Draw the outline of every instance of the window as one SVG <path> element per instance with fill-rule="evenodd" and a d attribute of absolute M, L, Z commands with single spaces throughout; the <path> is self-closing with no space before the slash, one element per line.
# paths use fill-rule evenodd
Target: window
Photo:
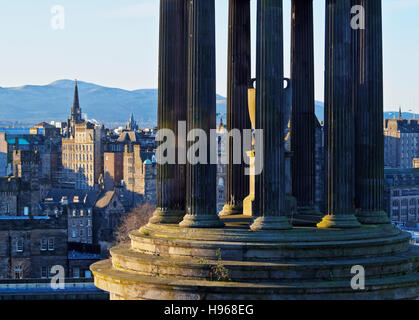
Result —
<path fill-rule="evenodd" d="M 80 210 L 80 216 L 83 216 L 84 214 L 84 210 Z"/>
<path fill-rule="evenodd" d="M 86 269 L 84 277 L 87 278 L 91 278 L 91 273 L 88 269 L 87 271 Z"/>
<path fill-rule="evenodd" d="M 76 210 L 73 210 L 72 214 L 74 218 L 76 215 Z"/>
<path fill-rule="evenodd" d="M 91 216 L 91 211 L 92 213 L 91 209 L 88 209 L 88 215 Z"/>
<path fill-rule="evenodd" d="M 14 278 L 17 279 L 23 279 L 23 270 L 22 265 L 19 265 L 15 267 L 14 272 Z"/>
<path fill-rule="evenodd" d="M 49 269 L 45 266 L 42 266 L 41 269 L 41 278 L 45 279 L 46 278 L 48 277 L 48 270 L 46 269 Z"/>
<path fill-rule="evenodd" d="M 89 226 L 90 228 L 91 224 L 91 219 L 88 219 L 87 222 L 87 226 Z"/>
<path fill-rule="evenodd" d="M 47 239 L 43 239 L 45 238 L 41 239 L 41 246 L 40 250 L 42 251 L 46 251 L 47 249 Z"/>
<path fill-rule="evenodd" d="M 88 228 L 88 236 L 91 237 L 92 235 L 92 229 L 90 228 Z"/>
<path fill-rule="evenodd" d="M 76 238 L 77 234 L 76 230 L 72 230 L 72 237 L 75 238 Z"/>
<path fill-rule="evenodd" d="M 49 251 L 53 251 L 55 248 L 55 243 L 54 238 L 49 238 L 48 241 L 48 249 Z"/>
<path fill-rule="evenodd" d="M 19 252 L 23 252 L 23 238 L 18 238 L 16 241 L 16 251 Z"/>
<path fill-rule="evenodd" d="M 29 208 L 28 207 L 24 207 L 24 214 L 25 216 L 29 215 Z"/>
<path fill-rule="evenodd" d="M 77 267 L 73 267 L 73 278 L 79 278 L 80 276 L 80 269 Z"/>

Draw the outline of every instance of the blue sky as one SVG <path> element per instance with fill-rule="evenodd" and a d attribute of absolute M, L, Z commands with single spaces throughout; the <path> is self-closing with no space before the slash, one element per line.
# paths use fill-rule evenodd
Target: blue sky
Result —
<path fill-rule="evenodd" d="M 46 84 L 58 79 L 78 79 L 103 85 L 128 89 L 151 88 L 157 87 L 158 19 L 158 0 L 27 0 L 0 0 L 0 57 L 0 86 L 7 87 L 28 84 Z M 400 104 L 406 112 L 410 108 L 419 113 L 419 0 L 383 0 L 384 42 L 384 71 L 385 109 L 394 109 Z M 216 0 L 217 48 L 217 92 L 225 96 L 226 90 L 227 22 L 227 0 Z M 324 39 L 324 0 L 314 0 L 315 8 L 316 99 L 323 101 Z M 284 0 L 285 72 L 289 76 L 290 0 Z M 52 17 L 51 10 L 52 5 L 61 5 L 65 10 L 65 28 L 61 30 L 52 30 L 50 23 Z M 252 26 L 255 30 L 255 12 L 256 0 L 252 0 Z M 255 40 L 253 32 L 253 45 Z"/>

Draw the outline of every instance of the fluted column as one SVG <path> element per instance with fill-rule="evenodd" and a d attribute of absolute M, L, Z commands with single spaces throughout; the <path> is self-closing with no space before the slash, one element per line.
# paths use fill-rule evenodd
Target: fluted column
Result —
<path fill-rule="evenodd" d="M 326 131 L 325 138 L 327 153 L 326 159 L 327 165 L 327 214 L 317 226 L 321 228 L 351 228 L 360 226 L 354 214 L 354 168 L 354 114 L 352 106 L 352 74 L 351 51 L 351 29 L 350 25 L 351 15 L 351 0 L 326 0 L 326 33 L 325 108 Z"/>
<path fill-rule="evenodd" d="M 365 16 L 365 29 L 360 28 L 353 31 L 353 44 L 355 61 L 354 72 L 354 94 L 356 159 L 355 163 L 356 177 L 355 200 L 356 198 L 357 217 L 360 222 L 366 224 L 375 224 L 390 223 L 390 220 L 384 210 L 384 148 L 383 125 L 383 75 L 382 30 L 382 13 L 381 0 L 353 0 L 353 5 L 358 4 L 364 8 Z"/>
<path fill-rule="evenodd" d="M 158 129 L 172 129 L 176 138 L 175 147 L 176 159 L 178 152 L 178 121 L 186 121 L 187 83 L 187 0 L 160 0 L 160 29 L 159 52 L 159 73 L 158 96 Z M 186 166 L 179 163 L 177 158 L 176 164 L 157 164 L 157 171 L 156 210 L 149 222 L 156 223 L 179 223 L 185 214 Z"/>
<path fill-rule="evenodd" d="M 192 164 L 189 160 L 187 166 L 187 190 L 186 194 L 187 206 L 187 214 L 179 225 L 183 227 L 219 227 L 223 225 L 217 214 L 216 197 L 216 164 L 210 164 L 211 149 L 210 144 L 210 129 L 216 129 L 216 99 L 215 78 L 216 74 L 215 65 L 215 7 L 214 0 L 190 0 L 189 11 L 189 32 L 188 83 L 187 120 L 187 129 L 188 133 L 195 129 L 200 129 L 205 132 L 207 139 L 207 163 Z M 195 143 L 188 142 L 188 149 Z"/>
<path fill-rule="evenodd" d="M 313 0 L 292 0 L 291 19 L 291 63 L 292 97 L 291 134 L 291 150 L 293 153 L 291 160 L 291 188 L 292 194 L 297 200 L 298 209 L 299 213 L 308 214 L 320 214 L 315 204 L 315 121 L 314 76 L 313 10 Z"/>
<path fill-rule="evenodd" d="M 284 114 L 283 91 L 283 11 L 282 0 L 257 0 L 257 22 L 256 93 L 256 129 L 262 129 L 264 137 L 263 142 L 263 169 L 261 174 L 255 176 L 255 220 L 251 226 L 251 230 L 278 229 L 288 229 L 292 227 L 285 216 L 285 172 L 284 149 Z"/>
<path fill-rule="evenodd" d="M 248 96 L 247 91 L 250 78 L 251 65 L 250 58 L 251 45 L 250 38 L 250 0 L 229 0 L 229 31 L 228 48 L 227 113 L 227 130 L 237 129 L 243 132 L 243 129 L 251 129 L 248 107 Z M 238 164 L 233 163 L 234 150 L 238 142 L 229 137 L 228 152 L 228 163 L 226 167 L 226 187 L 225 191 L 226 203 L 219 215 L 243 214 L 243 200 L 248 195 L 249 189 L 249 177 L 245 175 L 245 167 L 244 163 Z M 243 140 L 240 142 L 243 147 Z"/>

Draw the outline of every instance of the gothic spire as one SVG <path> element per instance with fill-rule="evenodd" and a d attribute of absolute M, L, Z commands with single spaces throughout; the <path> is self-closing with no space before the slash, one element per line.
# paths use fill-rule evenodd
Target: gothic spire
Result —
<path fill-rule="evenodd" d="M 71 113 L 72 119 L 74 123 L 78 123 L 82 122 L 81 115 L 81 111 L 79 103 L 78 88 L 77 84 L 77 80 L 75 80 L 75 88 L 73 101 L 73 105 L 71 111 Z"/>

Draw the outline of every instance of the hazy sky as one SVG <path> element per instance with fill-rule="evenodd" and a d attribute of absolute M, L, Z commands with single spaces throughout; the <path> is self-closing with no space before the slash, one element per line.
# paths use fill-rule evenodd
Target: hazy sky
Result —
<path fill-rule="evenodd" d="M 78 79 L 103 85 L 128 89 L 157 88 L 158 22 L 158 0 L 27 0 L 0 0 L 0 82 L 0 86 L 7 87 L 28 84 L 46 84 L 59 79 Z M 419 113 L 419 0 L 383 0 L 384 46 L 384 73 L 385 107 L 393 109 L 401 105 L 405 111 L 411 108 Z M 227 0 L 216 0 L 217 50 L 217 92 L 225 96 L 226 90 L 227 22 Z M 323 100 L 324 41 L 324 0 L 314 0 L 315 8 L 316 100 Z M 285 72 L 289 76 L 290 0 L 284 0 Z M 51 8 L 55 5 L 61 5 L 65 10 L 65 26 L 63 30 L 54 30 L 51 26 Z M 252 27 L 255 32 L 255 12 L 256 0 L 252 0 Z M 255 40 L 253 31 L 253 45 Z"/>

